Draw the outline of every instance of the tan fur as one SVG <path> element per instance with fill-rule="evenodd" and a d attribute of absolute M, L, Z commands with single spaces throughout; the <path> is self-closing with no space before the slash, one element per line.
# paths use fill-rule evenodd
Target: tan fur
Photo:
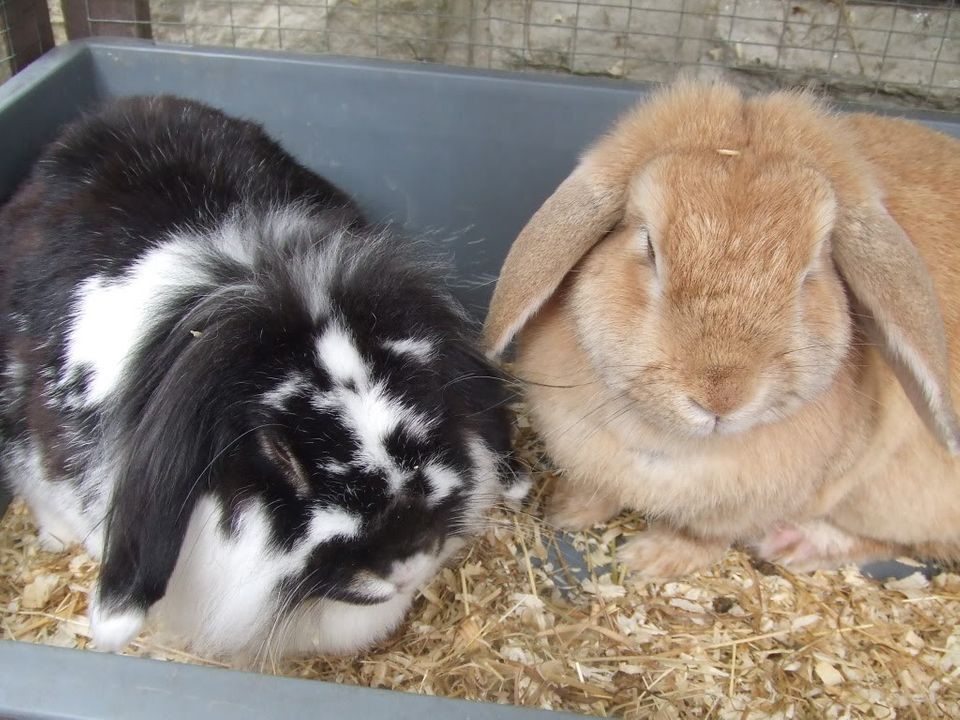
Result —
<path fill-rule="evenodd" d="M 764 555 L 807 567 L 914 549 L 953 560 L 960 556 L 960 464 L 952 452 L 960 447 L 954 402 L 960 395 L 960 290 L 953 279 L 960 271 L 960 143 L 914 124 L 866 116 L 835 116 L 809 96 L 785 92 L 747 100 L 732 87 L 681 82 L 665 90 L 621 120 L 523 230 L 505 265 L 486 324 L 486 342 L 495 356 L 518 334 L 517 374 L 525 381 L 534 422 L 567 483 L 552 505 L 554 519 L 567 527 L 593 524 L 628 506 L 663 520 L 622 550 L 624 561 L 650 574 L 684 573 L 708 563 L 730 542 L 753 542 Z M 642 241 L 641 227 L 649 228 L 655 262 Z M 546 261 L 559 243 L 561 260 Z"/>

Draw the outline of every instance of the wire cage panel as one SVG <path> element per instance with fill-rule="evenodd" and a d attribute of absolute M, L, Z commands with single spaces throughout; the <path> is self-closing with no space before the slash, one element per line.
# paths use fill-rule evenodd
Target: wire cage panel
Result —
<path fill-rule="evenodd" d="M 46 0 L 0 0 L 0 82 L 4 81 L 14 73 L 51 48 L 54 44 L 47 8 Z"/>
<path fill-rule="evenodd" d="M 4 0 L 0 0 L 0 82 L 4 81 L 9 77 L 12 72 L 12 64 L 15 59 L 12 49 L 9 37 L 10 33 L 6 4 Z"/>
<path fill-rule="evenodd" d="M 700 75 L 734 76 L 740 84 L 757 89 L 810 83 L 842 100 L 960 110 L 960 0 L 914 2 L 907 0 L 193 0 L 48 0 L 55 41 L 91 35 L 150 37 L 163 42 L 373 57 L 508 70 L 538 70 L 644 81 L 668 80 L 682 70 Z M 0 14 L 0 58 L 11 59 L 4 41 L 13 22 L 3 23 Z M 0 8 L 40 2 L 45 0 L 0 0 Z"/>
<path fill-rule="evenodd" d="M 955 0 L 939 3 L 753 0 L 312 0 L 265 2 L 258 0 L 152 0 L 149 27 L 154 39 L 171 42 L 342 54 L 514 70 L 541 70 L 648 81 L 667 80 L 683 69 L 700 74 L 736 74 L 742 82 L 758 88 L 808 82 L 851 100 L 876 99 L 947 109 L 960 108 L 960 11 Z M 105 22 L 110 18 L 94 17 L 92 22 Z"/>

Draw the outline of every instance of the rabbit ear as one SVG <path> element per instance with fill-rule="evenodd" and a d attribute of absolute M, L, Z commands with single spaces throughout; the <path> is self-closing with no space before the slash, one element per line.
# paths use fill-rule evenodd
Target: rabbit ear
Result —
<path fill-rule="evenodd" d="M 212 460 L 211 447 L 217 448 L 202 423 L 191 423 L 196 417 L 186 392 L 173 393 L 163 383 L 158 390 L 159 403 L 145 408 L 144 417 L 130 437 L 124 440 L 125 448 L 107 519 L 105 547 L 96 600 L 91 617 L 94 641 L 102 650 L 120 650 L 140 632 L 151 606 L 163 597 L 178 559 L 187 527 L 198 499 L 209 487 L 208 471 Z"/>
<path fill-rule="evenodd" d="M 514 336 L 550 297 L 579 260 L 622 219 L 629 182 L 646 163 L 669 146 L 668 139 L 680 139 L 694 147 L 729 148 L 743 142 L 743 98 L 737 88 L 721 83 L 705 83 L 686 78 L 657 90 L 617 121 L 609 133 L 590 148 L 581 163 L 536 212 L 513 244 L 502 269 L 485 324 L 484 339 L 488 354 L 494 359 L 501 355 Z"/>
<path fill-rule="evenodd" d="M 918 412 L 944 446 L 954 454 L 960 454 L 960 426 L 950 393 L 950 374 L 946 337 L 936 292 L 923 260 L 911 239 L 880 203 L 845 214 L 837 228 L 833 250 L 834 260 L 845 279 L 859 308 L 868 318 L 867 329 L 875 338 Z"/>
<path fill-rule="evenodd" d="M 177 562 L 184 536 L 198 498 L 210 486 L 206 468 L 212 459 L 210 435 L 198 420 L 188 392 L 173 390 L 168 383 L 160 383 L 154 401 L 145 407 L 143 416 L 132 433 L 124 438 L 119 470 L 106 521 L 105 547 L 96 601 L 92 609 L 91 619 L 94 641 L 102 650 L 120 650 L 139 633 L 150 607 L 164 596 L 171 575 Z M 183 378 L 185 389 L 193 378 Z"/>
<path fill-rule="evenodd" d="M 597 173 L 590 170 L 586 163 L 581 163 L 543 204 L 523 229 L 513 244 L 504 263 L 491 303 L 484 327 L 484 343 L 491 358 L 499 357 L 513 338 L 556 290 L 564 278 L 577 263 L 621 218 L 623 210 L 624 187 L 606 181 Z"/>
<path fill-rule="evenodd" d="M 163 597 L 176 564 L 191 516 L 200 497 L 217 484 L 213 479 L 229 450 L 250 433 L 244 430 L 236 410 L 248 371 L 248 358 L 235 339 L 243 336 L 241 319 L 229 311 L 230 293 L 213 294 L 194 312 L 183 311 L 182 321 L 140 352 L 115 409 L 117 426 L 125 430 L 115 441 L 118 448 L 116 481 L 106 521 L 105 546 L 96 600 L 91 609 L 91 622 L 95 644 L 103 649 L 121 649 L 139 633 L 151 606 Z M 203 334 L 196 338 L 189 329 L 204 328 Z"/>

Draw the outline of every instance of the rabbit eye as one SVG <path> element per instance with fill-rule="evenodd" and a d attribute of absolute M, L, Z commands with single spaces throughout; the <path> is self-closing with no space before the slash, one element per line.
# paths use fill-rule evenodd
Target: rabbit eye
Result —
<path fill-rule="evenodd" d="M 274 456 L 280 463 L 289 468 L 295 468 L 298 464 L 292 454 L 292 452 L 288 446 L 281 441 L 276 441 L 272 446 L 271 451 Z"/>
<path fill-rule="evenodd" d="M 261 444 L 267 456 L 282 469 L 297 493 L 302 496 L 308 494 L 309 488 L 309 483 L 302 466 L 295 456 L 289 445 L 281 438 L 273 434 L 261 433 Z"/>
<path fill-rule="evenodd" d="M 652 268 L 656 269 L 656 254 L 650 237 L 649 230 L 645 227 L 640 229 L 638 236 L 638 244 L 645 250 L 647 259 Z"/>
<path fill-rule="evenodd" d="M 816 270 L 807 270 L 804 274 L 802 280 L 802 285 L 806 286 L 820 277 L 820 273 Z"/>
<path fill-rule="evenodd" d="M 823 273 L 823 266 L 819 263 L 812 263 L 804 272 L 802 278 L 801 284 L 805 286 L 821 277 Z"/>

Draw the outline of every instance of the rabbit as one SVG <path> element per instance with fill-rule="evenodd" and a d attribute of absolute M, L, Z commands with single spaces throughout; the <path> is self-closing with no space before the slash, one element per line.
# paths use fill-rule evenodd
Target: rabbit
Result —
<path fill-rule="evenodd" d="M 485 323 L 484 342 L 489 358 L 498 360 L 516 337 L 515 373 L 524 383 L 533 423 L 562 476 L 547 513 L 559 527 L 586 528 L 628 509 L 644 512 L 651 523 L 618 549 L 623 565 L 650 578 L 681 576 L 710 567 L 734 544 L 799 572 L 911 553 L 934 561 L 960 558 L 960 434 L 955 406 L 960 387 L 960 203 L 960 142 L 913 122 L 864 114 L 837 114 L 809 92 L 780 91 L 748 98 L 730 84 L 682 79 L 653 92 L 591 147 L 518 235 L 504 263 Z"/>
<path fill-rule="evenodd" d="M 89 605 L 93 642 L 103 650 L 122 650 L 148 623 L 202 655 L 220 657 L 358 652 L 385 638 L 402 621 L 418 589 L 482 526 L 486 511 L 501 498 L 522 498 L 530 482 L 511 468 L 506 384 L 479 349 L 478 333 L 445 285 L 445 270 L 421 244 L 369 223 L 345 193 L 300 165 L 257 126 L 201 104 L 172 97 L 141 97 L 116 101 L 65 128 L 0 215 L 0 259 L 4 272 L 0 452 L 4 481 L 29 504 L 48 550 L 79 543 L 103 565 Z"/>

